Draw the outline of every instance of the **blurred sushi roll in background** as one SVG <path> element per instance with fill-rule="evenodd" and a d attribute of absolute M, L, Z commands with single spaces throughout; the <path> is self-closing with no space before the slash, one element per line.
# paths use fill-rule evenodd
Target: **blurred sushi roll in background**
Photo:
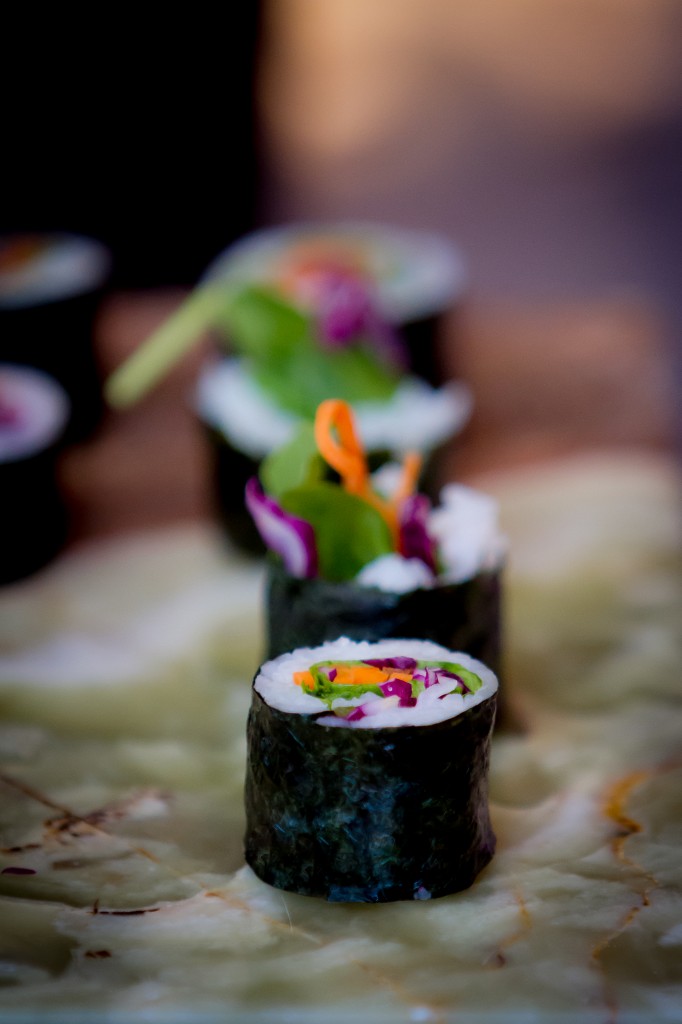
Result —
<path fill-rule="evenodd" d="M 55 378 L 67 392 L 71 406 L 67 434 L 69 440 L 80 440 L 88 436 L 98 424 L 103 410 L 102 383 L 93 340 L 93 328 L 97 312 L 111 275 L 111 255 L 107 247 L 92 238 L 68 233 L 16 234 L 0 236 L 0 361 L 36 367 Z"/>
<path fill-rule="evenodd" d="M 293 438 L 301 422 L 311 422 L 322 399 L 334 398 L 353 403 L 363 443 L 375 465 L 415 448 L 422 456 L 422 487 L 434 497 L 441 479 L 441 453 L 471 416 L 472 396 L 464 382 L 422 377 L 414 369 L 435 351 L 435 326 L 449 309 L 461 276 L 458 258 L 442 240 L 423 234 L 350 226 L 345 229 L 274 230 L 250 235 L 230 248 L 208 271 L 183 306 L 111 377 L 106 390 L 112 404 L 122 406 L 139 397 L 198 337 L 209 335 L 213 340 L 196 386 L 195 409 L 211 445 L 214 506 L 227 536 L 246 550 L 262 553 L 264 548 L 243 505 L 244 488 L 265 456 Z M 411 347 L 405 337 L 411 328 L 418 335 L 430 334 L 428 341 Z"/>
<path fill-rule="evenodd" d="M 430 899 L 466 889 L 492 858 L 496 842 L 489 817 L 487 783 L 491 731 L 495 716 L 497 681 L 491 670 L 468 655 L 431 643 L 407 639 L 368 643 L 341 638 L 328 644 L 296 650 L 264 664 L 255 678 L 247 730 L 246 815 L 245 859 L 261 879 L 275 887 L 336 902 L 381 902 Z"/>
<path fill-rule="evenodd" d="M 211 264 L 206 273 L 206 279 L 239 281 L 245 283 L 276 284 L 301 300 L 314 298 L 315 284 L 327 273 L 338 271 L 357 276 L 369 283 L 379 316 L 399 332 L 406 345 L 410 372 L 437 387 L 450 377 L 442 358 L 442 335 L 446 320 L 455 315 L 467 288 L 467 271 L 462 253 L 445 235 L 368 221 L 337 221 L 326 223 L 293 223 L 252 232 L 230 246 Z"/>
<path fill-rule="evenodd" d="M 265 618 L 267 658 L 344 635 L 358 641 L 410 636 L 467 652 L 501 674 L 502 650 L 503 574 L 507 544 L 499 528 L 496 502 L 484 493 L 459 484 L 446 485 L 436 506 L 417 489 L 419 456 L 409 452 L 402 465 L 388 464 L 371 474 L 349 407 L 333 399 L 320 405 L 312 431 L 304 427 L 296 440 L 263 461 L 260 477 L 247 484 L 246 501 L 270 554 L 267 573 Z M 329 467 L 337 472 L 336 480 L 328 476 Z"/>
<path fill-rule="evenodd" d="M 68 528 L 68 515 L 57 477 L 57 462 L 69 420 L 69 401 L 64 389 L 49 376 L 33 368 L 0 363 L 0 470 L 2 502 L 2 540 L 0 546 L 0 584 L 6 584 L 30 575 L 48 563 L 59 551 L 66 539 Z"/>

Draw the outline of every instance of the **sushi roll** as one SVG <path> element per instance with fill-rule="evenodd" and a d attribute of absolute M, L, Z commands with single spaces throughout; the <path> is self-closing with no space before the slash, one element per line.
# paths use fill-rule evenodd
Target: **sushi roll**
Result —
<path fill-rule="evenodd" d="M 71 411 L 67 431 L 70 440 L 82 439 L 90 434 L 98 424 L 103 410 L 103 401 L 100 371 L 93 343 L 93 324 L 111 274 L 111 254 L 105 245 L 91 238 L 64 232 L 39 234 L 14 234 L 0 237 L 0 360 L 9 363 L 32 366 L 50 375 L 64 388 L 70 401 Z"/>
<path fill-rule="evenodd" d="M 6 584 L 26 577 L 41 568 L 55 556 L 67 538 L 68 516 L 57 476 L 57 461 L 68 421 L 69 403 L 65 392 L 55 380 L 34 368 L 0 363 L 0 473 L 3 508 L 3 532 L 0 555 L 0 584 Z"/>
<path fill-rule="evenodd" d="M 255 677 L 247 729 L 246 814 L 245 860 L 262 880 L 278 888 L 337 902 L 379 902 L 433 899 L 468 888 L 494 855 L 495 841 L 488 810 L 487 781 L 491 732 L 495 716 L 497 681 L 493 671 L 469 656 L 428 642 L 405 639 L 369 643 L 342 638 L 316 647 L 300 649 L 265 663 Z"/>
<path fill-rule="evenodd" d="M 419 458 L 408 453 L 402 468 L 387 465 L 371 476 L 349 406 L 333 401 L 319 405 L 313 437 L 306 448 L 304 437 L 262 464 L 261 480 L 251 479 L 245 498 L 270 552 L 266 593 L 266 656 L 271 658 L 299 647 L 314 645 L 344 635 L 356 640 L 411 636 L 467 652 L 500 673 L 502 585 L 506 543 L 497 526 L 497 505 L 490 496 L 459 484 L 444 486 L 438 507 L 416 491 Z M 336 483 L 318 475 L 331 465 L 339 474 Z"/>

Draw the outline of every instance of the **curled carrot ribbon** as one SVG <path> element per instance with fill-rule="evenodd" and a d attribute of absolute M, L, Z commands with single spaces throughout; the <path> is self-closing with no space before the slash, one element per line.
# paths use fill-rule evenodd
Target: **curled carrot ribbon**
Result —
<path fill-rule="evenodd" d="M 349 405 L 342 400 L 328 399 L 318 406 L 314 425 L 315 439 L 319 452 L 327 462 L 339 475 L 345 490 L 363 499 L 380 513 L 386 522 L 397 547 L 399 528 L 399 505 L 415 490 L 421 466 L 421 456 L 416 452 L 407 453 L 404 459 L 402 475 L 396 490 L 390 499 L 383 498 L 372 489 L 370 474 L 364 449 L 356 431 L 353 416 Z"/>

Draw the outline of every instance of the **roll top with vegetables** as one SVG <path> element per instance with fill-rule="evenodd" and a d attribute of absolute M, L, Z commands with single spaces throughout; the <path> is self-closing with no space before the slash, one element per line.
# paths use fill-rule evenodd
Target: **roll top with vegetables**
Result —
<path fill-rule="evenodd" d="M 497 506 L 492 498 L 469 487 L 451 483 L 441 491 L 441 503 L 434 508 L 429 498 L 417 490 L 420 471 L 420 454 L 408 451 L 401 464 L 386 464 L 372 474 L 348 404 L 331 399 L 319 405 L 313 427 L 303 428 L 292 442 L 272 454 L 261 466 L 260 478 L 251 478 L 246 489 L 246 503 L 272 556 L 268 575 L 267 610 L 268 656 L 345 635 L 359 640 L 411 636 L 465 651 L 499 671 L 501 640 L 501 577 L 506 545 L 497 525 Z"/>
<path fill-rule="evenodd" d="M 253 477 L 246 487 L 245 501 L 268 547 L 279 555 L 287 571 L 300 578 L 321 577 L 337 583 L 354 579 L 364 585 L 404 590 L 433 584 L 438 577 L 455 583 L 479 570 L 500 565 L 504 552 L 504 541 L 497 529 L 495 503 L 491 498 L 464 486 L 452 484 L 443 489 L 441 506 L 433 511 L 429 498 L 417 492 L 422 457 L 415 451 L 406 452 L 402 465 L 388 464 L 372 476 L 349 404 L 332 398 L 319 404 L 313 429 L 303 426 L 294 439 L 263 462 L 259 478 Z M 338 474 L 338 482 L 329 478 L 329 469 Z"/>

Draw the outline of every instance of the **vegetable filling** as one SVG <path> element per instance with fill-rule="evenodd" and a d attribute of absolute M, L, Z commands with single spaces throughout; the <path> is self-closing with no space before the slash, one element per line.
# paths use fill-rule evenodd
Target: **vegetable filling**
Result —
<path fill-rule="evenodd" d="M 435 544 L 426 527 L 431 502 L 416 492 L 422 457 L 416 452 L 407 453 L 389 497 L 380 493 L 373 484 L 366 454 L 358 435 L 350 406 L 341 400 L 329 399 L 319 404 L 313 429 L 305 425 L 291 442 L 267 458 L 260 469 L 265 491 L 256 477 L 247 482 L 245 502 L 266 545 L 281 556 L 287 571 L 299 578 L 319 577 L 337 582 L 352 579 L 364 566 L 380 557 L 398 552 L 404 559 L 417 559 L 434 577 L 438 570 Z M 339 484 L 324 478 L 325 464 L 339 476 Z M 337 529 L 342 521 L 345 529 Z"/>
<path fill-rule="evenodd" d="M 424 661 L 408 657 L 394 657 L 356 661 L 323 661 L 313 664 L 308 671 L 293 672 L 293 682 L 320 699 L 337 715 L 351 722 L 379 712 L 387 707 L 387 702 L 396 707 L 411 708 L 416 706 L 422 694 L 428 692 L 429 699 L 441 699 L 451 694 L 468 695 L 476 692 L 482 685 L 481 677 L 457 663 Z M 354 703 L 366 694 L 368 699 L 360 703 Z"/>

